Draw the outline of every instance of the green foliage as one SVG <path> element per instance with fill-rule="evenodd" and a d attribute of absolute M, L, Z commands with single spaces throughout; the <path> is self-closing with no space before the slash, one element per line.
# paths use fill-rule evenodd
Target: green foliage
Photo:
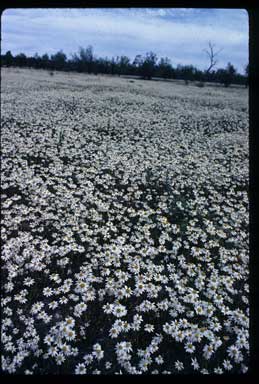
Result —
<path fill-rule="evenodd" d="M 1 61 L 3 66 L 11 66 L 24 67 L 41 68 L 51 70 L 74 71 L 83 73 L 94 74 L 129 75 L 141 76 L 144 79 L 151 79 L 155 77 L 166 79 L 177 79 L 184 80 L 187 86 L 190 81 L 204 82 L 204 81 L 221 83 L 226 87 L 233 83 L 237 84 L 248 85 L 248 73 L 249 69 L 248 64 L 245 68 L 245 75 L 239 74 L 232 64 L 228 63 L 227 68 L 210 71 L 202 71 L 191 65 L 184 65 L 178 64 L 176 68 L 173 67 L 168 57 L 163 57 L 158 61 L 157 55 L 153 52 L 147 52 L 145 56 L 138 54 L 132 62 L 129 57 L 122 55 L 115 58 L 101 57 L 98 58 L 94 56 L 92 45 L 85 47 L 79 47 L 78 52 L 73 54 L 69 60 L 64 52 L 61 50 L 50 56 L 46 53 L 41 56 L 36 53 L 33 57 L 28 57 L 23 53 L 13 56 L 9 50 L 5 55 L 1 55 Z"/>
<path fill-rule="evenodd" d="M 53 68 L 58 70 L 62 70 L 65 69 L 66 59 L 67 59 L 65 54 L 61 51 L 58 51 L 57 53 L 51 56 L 51 60 L 53 64 Z"/>
<path fill-rule="evenodd" d="M 155 53 L 151 51 L 151 52 L 146 53 L 146 55 L 144 59 L 140 68 L 141 75 L 142 75 L 144 79 L 149 79 L 149 80 L 154 76 L 156 63 L 157 61 L 157 57 Z"/>

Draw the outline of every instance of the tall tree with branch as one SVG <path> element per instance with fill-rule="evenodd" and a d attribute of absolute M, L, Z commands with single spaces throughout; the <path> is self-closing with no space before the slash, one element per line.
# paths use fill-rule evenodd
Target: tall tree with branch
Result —
<path fill-rule="evenodd" d="M 212 69 L 216 65 L 218 61 L 216 60 L 216 56 L 223 50 L 221 49 L 216 52 L 215 53 L 214 47 L 215 49 L 215 45 L 213 45 L 209 40 L 208 46 L 209 44 L 209 48 L 208 49 L 204 49 L 204 52 L 208 55 L 209 59 L 209 66 L 207 70 L 205 71 L 208 77 Z"/>

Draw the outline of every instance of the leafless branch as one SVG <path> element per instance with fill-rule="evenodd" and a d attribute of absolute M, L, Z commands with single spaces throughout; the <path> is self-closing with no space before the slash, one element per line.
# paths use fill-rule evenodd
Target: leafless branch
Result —
<path fill-rule="evenodd" d="M 204 49 L 204 52 L 209 56 L 210 64 L 206 72 L 209 73 L 213 67 L 217 64 L 216 56 L 223 50 L 221 49 L 216 52 L 214 50 L 215 45 L 213 45 L 209 40 L 208 46 L 209 44 L 209 49 Z"/>

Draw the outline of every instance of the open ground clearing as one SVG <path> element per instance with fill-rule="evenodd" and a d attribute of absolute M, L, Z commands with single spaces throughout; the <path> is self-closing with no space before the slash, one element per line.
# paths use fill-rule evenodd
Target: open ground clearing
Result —
<path fill-rule="evenodd" d="M 55 73 L 52 77 L 47 71 L 3 68 L 2 73 L 1 106 L 2 170 L 2 368 L 5 373 L 79 373 L 83 374 L 146 373 L 238 373 L 247 371 L 249 350 L 248 265 L 248 93 L 247 89 L 201 88 L 173 83 L 115 78 L 111 77 L 65 73 Z"/>

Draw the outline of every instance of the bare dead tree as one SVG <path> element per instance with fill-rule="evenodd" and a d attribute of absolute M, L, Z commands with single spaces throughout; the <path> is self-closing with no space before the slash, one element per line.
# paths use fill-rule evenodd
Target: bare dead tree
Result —
<path fill-rule="evenodd" d="M 209 74 L 211 70 L 217 63 L 216 56 L 223 50 L 221 49 L 215 53 L 214 49 L 215 45 L 213 45 L 209 40 L 208 46 L 209 44 L 209 49 L 204 49 L 205 53 L 209 56 L 210 64 L 207 70 L 206 71 L 207 74 Z"/>

